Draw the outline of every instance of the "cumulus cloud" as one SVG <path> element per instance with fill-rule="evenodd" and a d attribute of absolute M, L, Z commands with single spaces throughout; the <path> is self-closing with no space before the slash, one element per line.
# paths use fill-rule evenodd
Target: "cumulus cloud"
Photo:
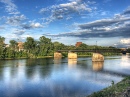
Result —
<path fill-rule="evenodd" d="M 6 23 L 9 24 L 13 25 L 11 24 L 15 25 L 18 25 L 20 22 L 25 20 L 27 18 L 23 15 L 15 15 L 11 17 L 6 17 L 7 21 Z"/>
<path fill-rule="evenodd" d="M 130 6 L 122 13 L 125 15 L 129 14 L 130 16 Z"/>
<path fill-rule="evenodd" d="M 13 34 L 18 35 L 16 36 L 23 35 L 25 32 L 25 30 L 20 30 L 18 29 L 14 31 Z"/>
<path fill-rule="evenodd" d="M 69 17 L 73 18 L 69 15 L 75 14 L 79 14 L 83 12 L 88 12 L 89 14 L 92 10 L 92 9 L 89 5 L 93 4 L 89 2 L 91 1 L 85 3 L 85 2 L 82 1 L 84 0 L 71 0 L 70 2 L 57 5 L 54 5 L 50 7 L 44 8 L 43 8 L 38 12 L 40 13 L 49 18 L 44 18 L 44 21 L 46 21 L 50 23 L 51 22 L 57 19 L 69 19 L 67 18 L 71 19 Z"/>
<path fill-rule="evenodd" d="M 93 22 L 91 22 L 84 24 L 79 25 L 79 26 L 81 29 L 85 29 L 97 27 L 110 26 L 114 24 L 121 23 L 125 21 L 126 21 L 130 20 L 130 16 L 129 18 L 125 18 L 113 19 L 107 19 L 97 20 Z"/>
<path fill-rule="evenodd" d="M 0 0 L 0 2 L 4 3 L 5 5 L 5 11 L 9 13 L 10 14 L 20 14 L 20 13 L 17 9 L 17 7 L 13 2 L 12 0 Z"/>
<path fill-rule="evenodd" d="M 109 19 L 105 19 L 97 20 L 95 21 L 82 24 L 78 24 L 77 26 L 78 30 L 76 32 L 72 32 L 60 34 L 57 35 L 60 36 L 69 36 L 83 38 L 93 38 L 97 37 L 102 38 L 112 37 L 116 37 L 129 38 L 130 34 L 129 32 L 130 30 L 130 17 L 128 16 L 127 16 L 120 14 L 116 14 L 113 18 Z M 124 43 L 122 42 L 126 43 L 129 41 L 127 40 L 123 40 L 120 42 Z M 128 9 L 124 11 L 124 12 L 128 14 L 129 10 L 128 11 L 129 7 Z"/>
<path fill-rule="evenodd" d="M 70 10 L 72 12 L 87 11 L 90 12 L 92 9 L 88 7 L 88 5 L 84 3 L 81 3 L 81 0 L 76 2 L 75 1 L 73 2 L 68 3 L 64 4 L 61 4 L 58 6 L 66 10 Z"/>
<path fill-rule="evenodd" d="M 128 16 L 123 15 L 119 14 L 116 14 L 116 15 L 112 17 L 114 18 L 106 19 L 97 20 L 95 21 L 82 24 L 77 24 L 75 25 L 76 31 L 70 32 L 62 33 L 55 35 L 49 35 L 47 36 L 64 37 L 64 36 L 71 37 L 77 37 L 82 39 L 83 38 L 109 38 L 116 37 L 125 38 L 129 38 L 130 36 L 130 32 L 129 34 L 130 28 L 130 17 Z M 126 41 L 122 40 L 123 41 L 120 41 L 125 43 Z M 127 41 L 128 43 L 128 40 Z"/>
<path fill-rule="evenodd" d="M 22 28 L 27 29 L 38 28 L 42 28 L 43 26 L 41 23 L 37 22 L 35 23 L 33 22 L 29 24 L 25 23 L 27 24 L 22 24 L 22 26 L 21 24 Z"/>
<path fill-rule="evenodd" d="M 3 36 L 4 37 L 6 38 L 7 43 L 8 42 L 13 39 L 14 40 L 20 39 L 18 40 L 20 40 L 22 35 L 27 34 L 25 32 L 27 31 L 19 28 L 12 28 L 11 26 L 9 30 L 7 29 L 5 29 L 5 32 Z M 8 32 L 9 31 L 10 33 L 5 33 Z M 7 41 L 7 40 L 8 40 L 9 41 Z"/>
<path fill-rule="evenodd" d="M 31 23 L 30 27 L 31 26 L 33 28 L 39 28 L 43 27 L 40 23 L 36 22 L 38 23 Z"/>
<path fill-rule="evenodd" d="M 120 43 L 126 44 L 130 44 L 130 39 L 122 39 L 121 38 Z"/>

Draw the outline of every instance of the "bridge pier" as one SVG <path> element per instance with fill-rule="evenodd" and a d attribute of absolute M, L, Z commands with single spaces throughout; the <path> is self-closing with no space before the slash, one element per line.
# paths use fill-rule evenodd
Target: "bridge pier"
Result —
<path fill-rule="evenodd" d="M 97 53 L 93 53 L 92 57 L 92 61 L 96 61 L 94 62 L 99 61 L 104 61 L 104 56 L 101 54 Z"/>
<path fill-rule="evenodd" d="M 68 59 L 77 59 L 77 53 L 69 52 L 68 55 Z"/>
<path fill-rule="evenodd" d="M 62 58 L 62 53 L 59 52 L 55 52 L 54 55 L 54 59 L 58 59 Z"/>

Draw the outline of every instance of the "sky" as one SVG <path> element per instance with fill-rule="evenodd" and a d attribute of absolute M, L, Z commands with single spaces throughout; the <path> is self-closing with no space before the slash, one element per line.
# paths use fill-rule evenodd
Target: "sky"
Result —
<path fill-rule="evenodd" d="M 40 39 L 39 38 L 39 37 L 44 36 L 48 38 L 51 38 L 52 42 L 53 42 L 57 41 L 67 45 L 75 45 L 77 41 L 78 42 L 82 42 L 89 45 L 98 45 L 103 46 L 124 47 L 130 47 L 130 0 L 0 0 L 0 36 L 5 37 L 5 41 L 7 44 L 11 40 L 21 41 L 25 41 L 27 37 L 32 37 L 36 40 Z"/>

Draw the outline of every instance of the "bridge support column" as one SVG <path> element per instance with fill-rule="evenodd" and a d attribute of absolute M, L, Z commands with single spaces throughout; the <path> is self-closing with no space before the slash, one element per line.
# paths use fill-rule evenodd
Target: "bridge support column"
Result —
<path fill-rule="evenodd" d="M 104 56 L 101 54 L 97 53 L 93 53 L 92 57 L 92 61 L 104 61 Z"/>
<path fill-rule="evenodd" d="M 54 58 L 57 59 L 58 59 L 62 58 L 62 54 L 58 52 L 55 52 L 54 54 Z"/>
<path fill-rule="evenodd" d="M 68 55 L 68 59 L 77 59 L 77 53 L 69 52 Z"/>

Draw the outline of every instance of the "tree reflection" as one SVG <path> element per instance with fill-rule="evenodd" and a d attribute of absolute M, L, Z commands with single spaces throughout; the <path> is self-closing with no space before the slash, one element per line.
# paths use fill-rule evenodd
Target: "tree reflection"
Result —
<path fill-rule="evenodd" d="M 27 77 L 32 79 L 35 75 L 39 75 L 40 77 L 44 78 L 50 75 L 52 70 L 51 71 L 52 67 L 53 66 L 49 66 L 52 65 L 53 61 L 53 59 L 28 59 L 26 63 L 27 67 L 26 68 L 26 73 Z"/>

